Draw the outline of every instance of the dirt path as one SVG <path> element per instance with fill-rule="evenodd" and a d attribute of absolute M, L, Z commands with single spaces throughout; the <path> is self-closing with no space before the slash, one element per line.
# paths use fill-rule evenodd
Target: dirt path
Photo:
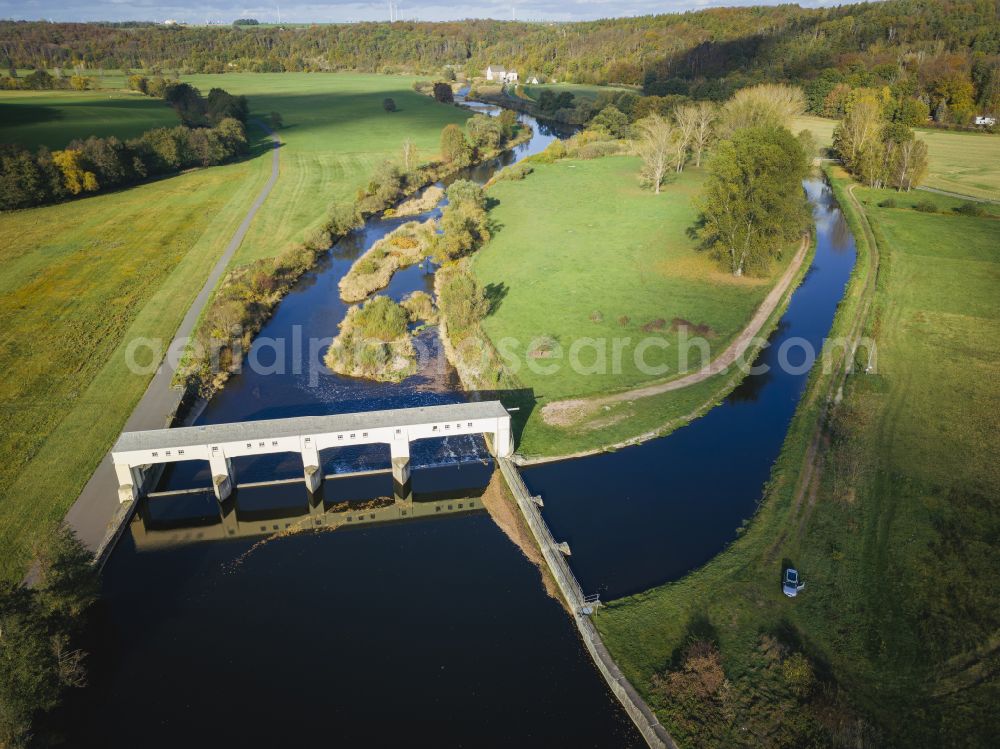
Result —
<path fill-rule="evenodd" d="M 802 538 L 815 505 L 821 473 L 826 421 L 822 418 L 816 422 L 805 454 L 793 496 L 789 514 L 790 522 L 796 522 L 795 533 L 798 538 Z M 847 337 L 857 345 L 872 306 L 880 261 L 879 249 L 867 215 L 854 193 L 856 185 L 852 184 L 846 192 L 859 217 L 869 250 L 869 275 L 862 293 L 862 299 Z M 844 351 L 843 367 L 838 367 L 837 374 L 831 377 L 827 388 L 819 393 L 829 403 L 835 401 L 847 378 L 850 358 Z M 773 560 L 791 529 L 786 526 L 773 543 L 769 554 Z"/>
<path fill-rule="evenodd" d="M 128 511 L 120 505 L 117 494 L 118 482 L 109 453 L 102 461 L 65 517 L 65 523 L 74 530 L 81 542 L 96 553 L 108 545 L 124 518 L 121 513 Z M 276 182 L 279 172 L 279 137 L 262 123 L 254 122 L 267 133 L 273 142 L 271 173 L 267 182 L 259 193 L 195 298 L 177 330 L 169 349 L 174 349 L 178 340 L 190 337 L 204 307 L 208 302 L 216 285 L 242 242 L 256 214 Z M 124 426 L 124 431 L 164 428 L 180 403 L 181 392 L 170 387 L 175 370 L 165 358 Z"/>
<path fill-rule="evenodd" d="M 684 388 L 708 379 L 726 370 L 744 355 L 781 301 L 797 274 L 809 250 L 810 241 L 808 236 L 804 236 L 799 249 L 789 266 L 778 282 L 766 297 L 747 326 L 721 355 L 717 357 L 707 366 L 695 372 L 676 379 L 604 396 L 550 402 L 543 407 L 541 412 L 544 422 L 550 425 L 564 427 L 573 425 L 589 414 L 607 405 L 644 398 Z"/>

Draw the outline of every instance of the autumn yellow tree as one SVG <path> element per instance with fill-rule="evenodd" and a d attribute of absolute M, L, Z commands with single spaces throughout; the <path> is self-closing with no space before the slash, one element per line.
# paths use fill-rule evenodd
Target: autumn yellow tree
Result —
<path fill-rule="evenodd" d="M 77 195 L 83 192 L 95 192 L 99 187 L 95 173 L 85 170 L 80 151 L 68 149 L 52 152 L 52 159 L 59 169 L 62 175 L 64 185 L 71 194 Z"/>
<path fill-rule="evenodd" d="M 723 105 L 719 120 L 719 138 L 730 138 L 738 129 L 752 127 L 790 127 L 792 118 L 799 116 L 805 111 L 806 101 L 803 92 L 799 87 L 782 84 L 764 84 L 741 89 Z"/>

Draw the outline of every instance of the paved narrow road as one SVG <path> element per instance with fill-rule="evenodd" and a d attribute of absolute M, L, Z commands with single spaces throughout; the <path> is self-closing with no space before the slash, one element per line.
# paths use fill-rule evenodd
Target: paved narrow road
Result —
<path fill-rule="evenodd" d="M 64 520 L 87 548 L 97 552 L 114 533 L 119 521 L 118 481 L 109 454 L 104 457 Z M 181 339 L 190 336 L 203 309 L 209 300 L 215 287 L 243 240 L 256 214 L 274 186 L 279 174 L 279 153 L 280 141 L 276 134 L 262 122 L 254 122 L 267 132 L 273 143 L 271 173 L 267 182 L 252 204 L 188 310 L 176 332 L 171 348 Z M 170 386 L 175 370 L 165 358 L 126 423 L 123 431 L 159 429 L 164 427 L 179 405 L 181 393 Z"/>

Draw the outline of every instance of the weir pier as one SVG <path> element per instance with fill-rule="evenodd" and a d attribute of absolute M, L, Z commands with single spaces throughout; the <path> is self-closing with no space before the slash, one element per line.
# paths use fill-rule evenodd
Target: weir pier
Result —
<path fill-rule="evenodd" d="M 408 495 L 410 483 L 410 442 L 421 439 L 440 438 L 456 435 L 484 434 L 496 458 L 508 458 L 513 450 L 510 416 L 498 400 L 333 415 L 300 417 L 130 432 L 121 435 L 110 452 L 119 484 L 119 499 L 122 503 L 138 499 L 144 490 L 146 472 L 167 463 L 195 460 L 206 460 L 210 464 L 214 494 L 221 501 L 227 499 L 237 485 L 233 458 L 278 453 L 296 452 L 302 456 L 304 482 L 311 493 L 317 491 L 323 479 L 321 452 L 332 448 L 381 443 L 389 445 L 394 487 L 397 494 Z"/>

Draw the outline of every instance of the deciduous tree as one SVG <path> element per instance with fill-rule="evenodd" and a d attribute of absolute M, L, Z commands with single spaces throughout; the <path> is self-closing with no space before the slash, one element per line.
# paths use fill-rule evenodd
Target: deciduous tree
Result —
<path fill-rule="evenodd" d="M 789 127 L 792 118 L 801 115 L 805 110 L 805 98 L 800 88 L 783 84 L 763 84 L 738 90 L 722 107 L 719 125 L 721 137 L 729 137 L 740 128 L 757 127 Z"/>
<path fill-rule="evenodd" d="M 635 126 L 640 135 L 636 148 L 643 162 L 642 178 L 653 187 L 654 192 L 658 194 L 674 159 L 674 152 L 678 138 L 676 129 L 670 121 L 656 113 L 639 121 Z"/>
<path fill-rule="evenodd" d="M 695 166 L 700 167 L 703 154 L 712 141 L 714 127 L 717 117 L 717 107 L 710 102 L 700 102 L 684 109 L 694 109 L 689 116 L 693 118 L 694 124 L 690 140 L 690 147 L 695 159 Z"/>
<path fill-rule="evenodd" d="M 611 137 L 617 139 L 621 139 L 627 137 L 629 128 L 629 122 L 628 117 L 613 105 L 608 105 L 599 112 L 590 122 L 590 128 L 601 130 Z"/>
<path fill-rule="evenodd" d="M 460 165 L 468 164 L 469 158 L 469 147 L 464 134 L 461 128 L 454 124 L 449 124 L 442 129 L 441 142 L 441 156 L 447 162 Z"/>
<path fill-rule="evenodd" d="M 780 256 L 784 244 L 800 234 L 809 218 L 801 183 L 806 173 L 806 160 L 798 142 L 787 129 L 776 127 L 756 127 L 739 130 L 731 140 L 723 140 L 716 146 L 709 164 L 709 178 L 696 204 L 700 211 L 699 231 L 704 247 L 712 252 L 734 276 L 742 276 L 745 272 L 762 271 L 768 267 L 771 257 Z"/>
<path fill-rule="evenodd" d="M 403 163 L 405 171 L 409 172 L 416 166 L 418 151 L 415 142 L 410 138 L 408 138 L 404 141 L 402 149 Z"/>
<path fill-rule="evenodd" d="M 443 82 L 436 82 L 433 87 L 433 95 L 436 100 L 443 103 L 453 103 L 454 99 L 454 95 L 452 87 L 449 83 Z"/>
<path fill-rule="evenodd" d="M 98 190 L 98 182 L 94 173 L 86 170 L 83 165 L 82 155 L 80 151 L 74 150 L 53 151 L 52 156 L 54 162 L 59 168 L 62 174 L 64 187 L 72 194 L 76 195 L 82 192 L 92 192 Z"/>

